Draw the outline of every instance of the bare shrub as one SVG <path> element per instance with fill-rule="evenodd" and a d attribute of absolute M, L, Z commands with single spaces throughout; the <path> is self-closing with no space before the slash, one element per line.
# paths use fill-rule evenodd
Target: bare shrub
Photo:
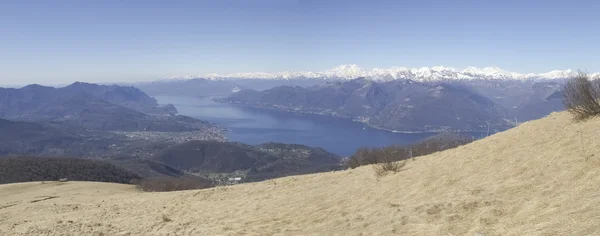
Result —
<path fill-rule="evenodd" d="M 202 189 L 211 187 L 215 187 L 210 181 L 202 178 L 196 177 L 159 177 L 155 178 L 148 178 L 140 180 L 136 184 L 138 188 L 144 191 L 151 192 L 158 192 L 175 191 L 197 189 Z"/>
<path fill-rule="evenodd" d="M 459 135 L 448 133 L 442 133 L 426 139 L 414 144 L 406 146 L 400 146 L 396 145 L 380 148 L 359 148 L 352 157 L 350 157 L 346 164 L 348 168 L 355 168 L 364 165 L 372 165 L 382 163 L 388 163 L 401 161 L 424 155 L 426 155 L 464 145 L 469 143 L 474 140 Z M 393 165 L 381 169 L 394 169 Z"/>
<path fill-rule="evenodd" d="M 375 170 L 376 175 L 380 177 L 385 175 L 390 172 L 396 173 L 397 172 L 401 171 L 402 169 L 406 164 L 406 160 L 402 161 L 384 162 L 372 165 L 374 172 Z"/>
<path fill-rule="evenodd" d="M 600 115 L 600 103 L 597 101 L 600 97 L 600 90 L 597 83 L 592 82 L 587 74 L 580 72 L 577 76 L 569 80 L 565 86 L 563 92 L 563 103 L 568 111 L 572 114 L 576 120 L 582 120 L 594 116 Z"/>
<path fill-rule="evenodd" d="M 399 172 L 406 164 L 406 154 L 404 149 L 400 149 L 393 146 L 383 148 L 378 151 L 376 157 L 375 156 L 376 164 L 373 164 L 372 167 L 375 172 L 377 176 L 382 176 L 390 172 Z"/>
<path fill-rule="evenodd" d="M 353 168 L 359 167 L 359 166 L 375 164 L 379 163 L 379 159 L 378 156 L 379 156 L 382 149 L 380 148 L 359 148 L 356 152 L 350 159 L 348 162 L 348 167 Z"/>

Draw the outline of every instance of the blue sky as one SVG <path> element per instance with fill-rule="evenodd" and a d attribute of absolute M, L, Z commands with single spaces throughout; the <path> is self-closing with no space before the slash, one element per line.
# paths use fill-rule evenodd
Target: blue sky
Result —
<path fill-rule="evenodd" d="M 0 84 L 16 84 L 31 83 L 58 84 L 76 81 L 105 82 L 154 80 L 176 75 L 262 71 L 266 72 L 312 70 L 320 71 L 342 64 L 357 64 L 365 68 L 398 66 L 413 67 L 444 65 L 462 68 L 469 66 L 496 66 L 515 72 L 544 72 L 555 69 L 586 69 L 593 72 L 600 71 L 600 3 L 596 1 L 459 1 L 437 0 L 409 1 L 265 0 L 179 1 L 66 1 L 23 1 L 0 1 Z"/>

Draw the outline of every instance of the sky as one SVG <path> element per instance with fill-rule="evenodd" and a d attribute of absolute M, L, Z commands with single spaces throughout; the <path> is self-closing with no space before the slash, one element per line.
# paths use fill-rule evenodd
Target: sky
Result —
<path fill-rule="evenodd" d="M 505 0 L 501 1 L 473 0 L 451 1 L 445 0 L 363 1 L 343 0 L 284 0 L 156 1 L 152 0 L 138 1 L 78 1 L 60 0 L 52 1 L 0 0 L 0 85 L 33 83 L 48 84 L 64 84 L 76 81 L 99 82 L 127 82 L 156 80 L 179 75 L 218 73 L 300 71 L 321 71 L 343 64 L 356 64 L 365 68 L 452 66 L 457 68 L 495 66 L 511 71 L 523 73 L 536 73 L 559 69 L 580 69 L 600 73 L 600 1 Z"/>

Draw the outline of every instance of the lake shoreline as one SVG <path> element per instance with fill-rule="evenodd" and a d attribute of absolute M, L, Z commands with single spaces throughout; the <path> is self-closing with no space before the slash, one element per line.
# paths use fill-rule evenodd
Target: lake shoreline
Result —
<path fill-rule="evenodd" d="M 409 145 L 431 136 L 435 135 L 440 132 L 395 132 L 378 128 L 372 125 L 345 117 L 308 113 L 304 113 L 262 108 L 239 104 L 214 102 L 214 96 L 206 97 L 174 96 L 155 96 L 161 105 L 170 103 L 176 106 L 180 114 L 215 123 L 226 130 L 225 135 L 228 141 L 245 143 L 251 145 L 272 142 L 301 144 L 312 147 L 320 147 L 332 153 L 342 156 L 351 156 L 358 148 L 374 148 L 395 145 Z M 479 137 L 480 134 L 466 133 L 466 135 Z"/>
<path fill-rule="evenodd" d="M 371 128 L 388 132 L 402 134 L 436 134 L 445 132 L 460 133 L 485 133 L 485 131 L 469 130 L 436 130 L 414 131 L 396 130 L 384 128 L 372 124 L 367 121 L 364 121 L 359 118 L 355 118 L 346 116 L 324 113 L 306 111 L 302 110 L 290 109 L 284 109 L 275 107 L 259 106 L 247 104 L 239 103 L 225 102 L 221 100 L 210 97 L 211 100 L 218 103 L 223 104 L 233 105 L 253 108 L 290 113 L 295 114 L 302 114 L 317 115 L 327 117 L 338 118 L 347 120 L 363 124 Z"/>

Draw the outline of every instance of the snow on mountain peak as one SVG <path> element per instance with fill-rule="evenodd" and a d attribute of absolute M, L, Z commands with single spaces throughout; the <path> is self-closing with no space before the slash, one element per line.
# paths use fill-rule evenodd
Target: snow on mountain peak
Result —
<path fill-rule="evenodd" d="M 563 78 L 573 76 L 577 73 L 569 69 L 566 70 L 555 70 L 545 73 L 543 73 L 536 75 L 544 78 Z"/>
<path fill-rule="evenodd" d="M 456 72 L 457 70 L 455 68 L 442 66 L 435 66 L 431 68 L 432 70 L 437 71 L 445 71 Z"/>
<path fill-rule="evenodd" d="M 336 80 L 347 80 L 362 77 L 373 80 L 380 81 L 387 81 L 401 79 L 409 79 L 419 81 L 461 80 L 478 80 L 482 79 L 503 80 L 533 80 L 556 79 L 565 79 L 577 74 L 571 70 L 555 70 L 544 73 L 535 73 L 525 74 L 507 71 L 497 67 L 485 67 L 481 68 L 470 66 L 462 70 L 451 67 L 441 66 L 414 68 L 399 67 L 364 69 L 355 64 L 345 64 L 320 72 L 290 72 L 292 71 L 271 73 L 264 72 L 244 73 L 220 74 L 209 74 L 205 76 L 196 76 L 196 78 L 219 79 L 309 79 Z M 595 77 L 600 74 L 590 74 Z M 186 76 L 187 79 L 192 76 Z"/>
<path fill-rule="evenodd" d="M 362 68 L 355 64 L 347 64 L 345 65 L 341 65 L 330 69 L 327 71 L 345 72 L 353 72 L 362 71 Z"/>
<path fill-rule="evenodd" d="M 355 64 L 349 64 L 347 65 L 341 65 L 330 69 L 324 72 L 326 74 L 330 76 L 336 77 L 340 77 L 348 79 L 351 79 L 366 76 L 365 70 L 364 70 L 357 65 Z"/>

